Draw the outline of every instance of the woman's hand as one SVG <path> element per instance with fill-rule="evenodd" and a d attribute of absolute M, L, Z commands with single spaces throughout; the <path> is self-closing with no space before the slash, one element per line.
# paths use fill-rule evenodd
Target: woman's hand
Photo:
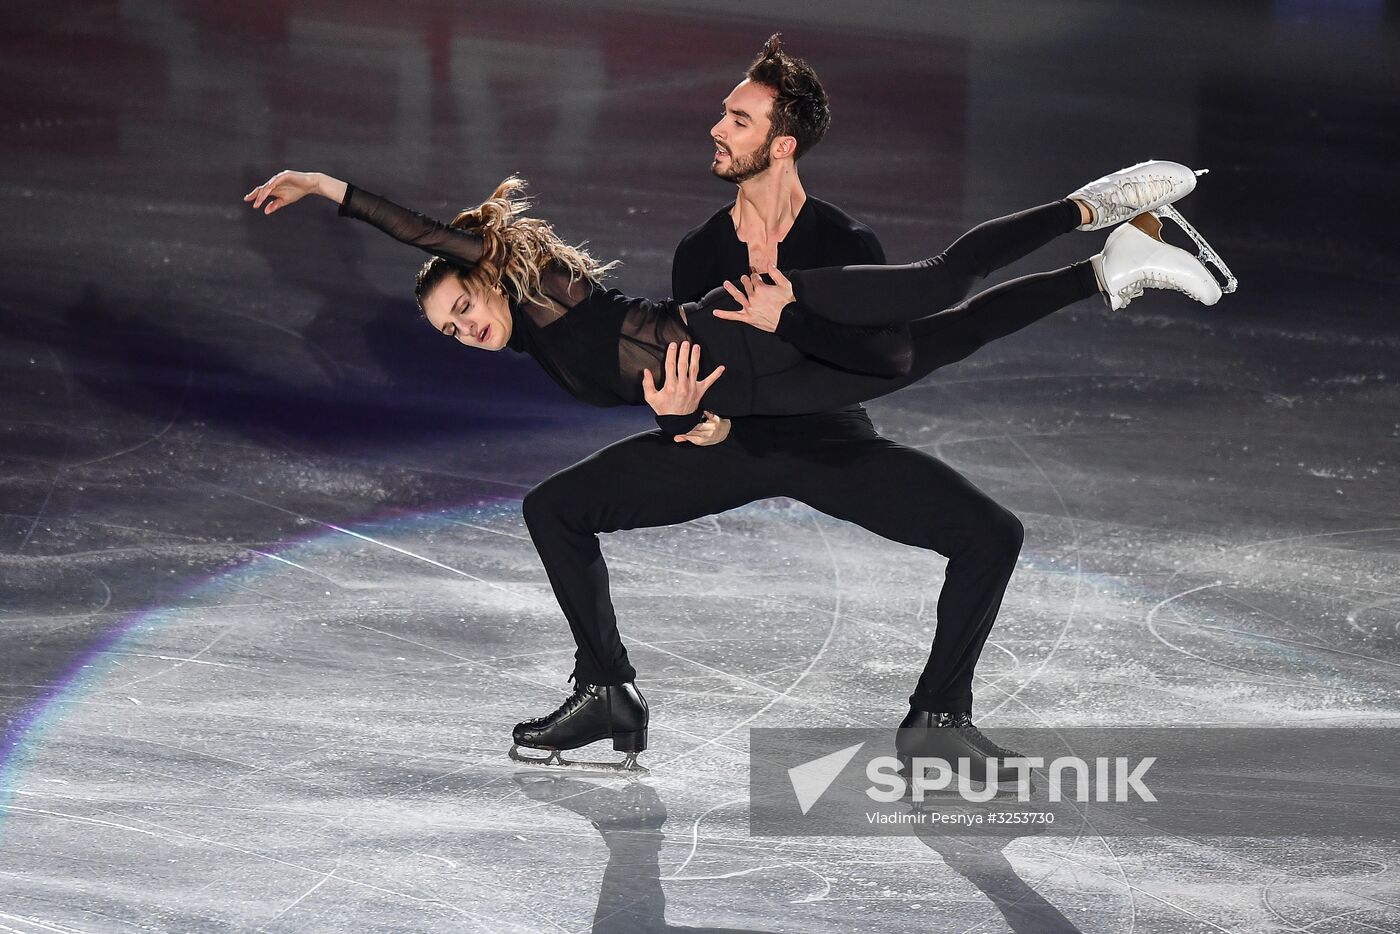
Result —
<path fill-rule="evenodd" d="M 724 371 L 724 366 L 719 366 L 704 380 L 698 380 L 701 346 L 684 340 L 678 347 L 674 341 L 668 345 L 665 362 L 664 387 L 657 390 L 650 368 L 643 371 L 643 388 L 645 401 L 651 406 L 657 415 L 687 415 L 696 412 L 705 393 Z"/>
<path fill-rule="evenodd" d="M 713 315 L 718 318 L 743 322 L 770 333 L 775 332 L 784 307 L 795 301 L 791 282 L 775 267 L 768 272 L 776 284 L 770 285 L 762 281 L 758 275 L 747 275 L 740 278 L 745 290 L 741 293 L 728 279 L 724 283 L 724 287 L 740 304 L 740 311 L 713 310 Z"/>
<path fill-rule="evenodd" d="M 720 443 L 727 438 L 730 428 L 730 420 L 715 415 L 709 412 L 705 412 L 703 421 L 685 435 L 676 435 L 673 440 L 678 443 L 686 442 L 701 446 L 708 446 Z"/>
<path fill-rule="evenodd" d="M 269 214 L 299 200 L 310 193 L 322 194 L 329 198 L 328 185 L 337 181 L 321 174 L 284 170 L 271 177 L 268 181 L 250 191 L 244 198 L 244 202 L 252 202 L 252 208 L 263 208 L 264 214 Z M 344 188 L 340 186 L 340 196 L 344 198 Z"/>

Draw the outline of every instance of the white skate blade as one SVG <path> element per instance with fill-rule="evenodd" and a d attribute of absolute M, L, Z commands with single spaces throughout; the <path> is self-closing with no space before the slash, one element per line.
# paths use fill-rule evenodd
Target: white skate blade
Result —
<path fill-rule="evenodd" d="M 513 743 L 508 753 L 510 759 L 542 770 L 575 772 L 620 774 L 638 776 L 650 774 L 650 770 L 636 762 L 639 752 L 626 753 L 621 762 L 600 762 L 569 760 L 563 757 L 560 750 L 537 750 L 548 755 L 543 757 L 526 755 L 519 751 L 523 748 Z"/>
<path fill-rule="evenodd" d="M 1167 205 L 1149 212 L 1157 218 L 1166 218 L 1171 220 L 1191 238 L 1198 250 L 1198 258 L 1203 264 L 1208 263 L 1214 266 L 1226 281 L 1221 287 L 1222 295 L 1236 291 L 1237 280 L 1219 255 L 1182 215 L 1172 205 Z"/>

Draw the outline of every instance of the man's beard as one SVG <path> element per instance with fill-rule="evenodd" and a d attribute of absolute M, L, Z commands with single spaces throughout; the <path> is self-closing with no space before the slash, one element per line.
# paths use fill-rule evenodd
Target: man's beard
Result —
<path fill-rule="evenodd" d="M 741 183 L 767 170 L 771 164 L 770 148 L 766 143 L 745 157 L 737 158 L 730 151 L 730 165 L 726 168 L 712 167 L 713 174 L 722 179 L 737 184 Z"/>

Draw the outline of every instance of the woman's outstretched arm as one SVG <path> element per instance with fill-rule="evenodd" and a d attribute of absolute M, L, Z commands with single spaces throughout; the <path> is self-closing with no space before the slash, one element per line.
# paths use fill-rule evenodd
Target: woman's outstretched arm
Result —
<path fill-rule="evenodd" d="M 318 194 L 338 204 L 345 199 L 347 183 L 324 174 L 283 170 L 245 195 L 243 201 L 252 203 L 253 208 L 262 210 L 265 215 L 270 214 L 299 200 L 309 194 Z"/>
<path fill-rule="evenodd" d="M 338 204 L 340 215 L 357 218 L 373 225 L 398 240 L 460 265 L 469 266 L 479 262 L 483 253 L 483 242 L 478 234 L 447 225 L 341 180 L 321 173 L 288 171 L 279 173 L 246 195 L 244 200 L 270 214 L 311 194 L 317 194 Z"/>

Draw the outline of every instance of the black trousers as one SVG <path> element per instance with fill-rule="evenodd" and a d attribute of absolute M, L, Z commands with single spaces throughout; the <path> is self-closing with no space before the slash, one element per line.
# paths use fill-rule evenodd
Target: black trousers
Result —
<path fill-rule="evenodd" d="M 788 496 L 889 539 L 934 551 L 948 558 L 932 647 L 910 703 L 929 712 L 971 710 L 973 672 L 1016 563 L 1024 532 L 1018 519 L 937 458 L 879 437 L 863 410 L 827 411 L 896 390 L 1099 289 L 1088 263 L 1005 282 L 957 305 L 977 280 L 1073 228 L 1079 221 L 1078 206 L 1062 200 L 988 222 L 970 231 L 936 257 L 906 266 L 850 266 L 791 274 L 800 299 L 823 316 L 853 324 L 909 323 L 914 343 L 914 367 L 906 377 L 890 379 L 846 372 L 810 360 L 754 381 L 733 399 L 715 400 L 746 383 L 721 379 L 706 396 L 705 406 L 723 414 L 827 412 L 795 418 L 736 417 L 729 438 L 717 446 L 697 447 L 654 431 L 620 441 L 546 480 L 524 497 L 524 517 L 577 644 L 574 678 L 583 683 L 619 684 L 636 678 L 620 637 L 597 533 L 672 525 L 769 497 Z M 721 308 L 728 295 L 721 288 L 699 304 Z M 709 347 L 722 346 L 722 328 L 701 336 Z M 703 332 L 708 314 L 691 318 L 693 331 Z"/>
<path fill-rule="evenodd" d="M 1023 527 L 1017 518 L 936 457 L 880 437 L 862 409 L 805 417 L 736 419 L 725 442 L 707 448 L 676 442 L 656 430 L 629 437 L 550 477 L 524 497 L 524 518 L 577 643 L 574 677 L 582 683 L 617 684 L 636 678 L 618 630 L 597 534 L 627 529 L 666 526 L 725 511 L 759 499 L 786 495 L 889 539 L 936 552 L 949 558 L 938 603 L 936 634 L 910 704 L 931 711 L 971 710 L 973 671 L 998 610 L 1022 543 Z"/>

